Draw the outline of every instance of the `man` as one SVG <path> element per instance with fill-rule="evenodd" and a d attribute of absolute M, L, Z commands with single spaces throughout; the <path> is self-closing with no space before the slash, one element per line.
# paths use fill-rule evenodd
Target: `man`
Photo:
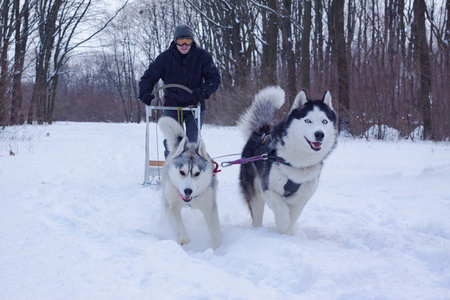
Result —
<path fill-rule="evenodd" d="M 220 74 L 212 59 L 211 55 L 205 50 L 195 44 L 193 30 L 186 25 L 178 25 L 174 32 L 174 39 L 167 50 L 160 54 L 150 65 L 141 78 L 139 85 L 139 99 L 148 106 L 155 96 L 151 94 L 156 83 L 162 78 L 165 85 L 170 84 L 179 84 L 189 88 L 194 92 L 191 94 L 183 89 L 175 87 L 164 89 L 164 106 L 186 107 L 187 106 L 201 104 L 201 123 L 203 123 L 204 112 L 206 107 L 205 100 L 209 98 L 218 88 L 220 83 Z M 183 117 L 186 127 L 186 133 L 189 141 L 196 142 L 198 137 L 198 128 L 193 115 L 191 111 L 183 111 Z M 172 117 L 180 122 L 178 118 L 178 112 L 173 110 L 164 110 L 164 115 Z"/>

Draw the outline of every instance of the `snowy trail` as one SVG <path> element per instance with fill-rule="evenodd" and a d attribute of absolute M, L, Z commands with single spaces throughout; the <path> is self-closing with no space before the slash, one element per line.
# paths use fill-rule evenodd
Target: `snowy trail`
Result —
<path fill-rule="evenodd" d="M 141 186 L 143 179 L 145 124 L 56 123 L 50 126 L 27 126 L 7 128 L 0 132 L 0 291 L 1 299 L 362 299 L 450 299 L 450 144 L 423 142 L 370 142 L 340 139 L 337 147 L 325 163 L 318 189 L 300 217 L 293 236 L 283 236 L 274 231 L 274 218 L 270 209 L 265 209 L 264 228 L 252 228 L 249 214 L 239 194 L 237 177 L 239 170 L 237 166 L 225 168 L 218 174 L 219 182 L 218 205 L 223 234 L 222 246 L 213 252 L 201 213 L 189 210 L 183 211 L 192 242 L 184 247 L 177 245 L 164 219 L 160 220 L 160 190 Z M 243 142 L 236 128 L 205 126 L 202 134 L 211 157 L 240 152 Z M 11 149 L 16 155 L 8 156 Z"/>

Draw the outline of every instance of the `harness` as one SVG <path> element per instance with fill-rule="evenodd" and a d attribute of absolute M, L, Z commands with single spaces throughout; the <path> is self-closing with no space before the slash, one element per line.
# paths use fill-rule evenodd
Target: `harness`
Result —
<path fill-rule="evenodd" d="M 277 163 L 292 167 L 290 163 L 286 162 L 284 158 L 277 156 L 276 153 L 275 143 L 270 134 L 266 134 L 264 133 L 261 137 L 261 144 L 257 148 L 257 152 L 263 152 L 264 154 L 259 155 L 247 158 L 243 158 L 232 161 L 221 162 L 221 167 L 227 167 L 232 165 L 241 164 L 263 160 L 271 160 Z M 284 191 L 283 196 L 287 197 L 291 196 L 297 192 L 301 185 L 301 183 L 297 183 L 293 181 L 289 179 L 284 186 Z"/>
<path fill-rule="evenodd" d="M 288 197 L 292 195 L 297 192 L 301 185 L 301 183 L 296 183 L 288 179 L 288 180 L 284 186 L 284 192 L 283 196 L 286 197 Z"/>
<path fill-rule="evenodd" d="M 219 164 L 215 161 L 213 159 L 213 164 L 214 162 L 215 167 L 213 171 L 213 177 L 218 173 L 222 171 L 220 170 L 219 169 Z"/>

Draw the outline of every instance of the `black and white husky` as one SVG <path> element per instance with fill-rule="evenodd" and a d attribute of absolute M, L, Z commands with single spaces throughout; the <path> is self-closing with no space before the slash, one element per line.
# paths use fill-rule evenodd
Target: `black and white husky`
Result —
<path fill-rule="evenodd" d="M 328 156 L 336 144 L 337 134 L 336 122 L 337 118 L 332 106 L 330 92 L 326 92 L 321 100 L 309 100 L 303 90 L 298 93 L 287 118 L 278 123 L 276 119 L 277 112 L 285 102 L 285 92 L 279 87 L 269 87 L 260 91 L 249 108 L 241 117 L 238 123 L 247 141 L 242 153 L 242 157 L 247 158 L 263 155 L 264 159 L 241 165 L 240 174 L 240 183 L 241 191 L 248 205 L 252 218 L 252 225 L 256 227 L 262 226 L 265 202 L 273 210 L 278 231 L 283 234 L 291 234 L 295 224 L 308 200 L 312 197 L 317 187 L 322 167 L 323 160 Z"/>
<path fill-rule="evenodd" d="M 162 208 L 167 216 L 168 220 L 176 234 L 178 243 L 184 245 L 189 243 L 190 239 L 183 222 L 181 214 L 182 209 L 189 206 L 195 209 L 199 209 L 203 214 L 215 249 L 220 246 L 221 232 L 216 201 L 217 184 L 217 180 L 214 174 L 215 165 L 213 161 L 206 151 L 205 144 L 201 139 L 196 143 L 189 142 L 183 129 L 178 122 L 169 117 L 162 117 L 158 124 L 166 139 L 169 153 L 164 163 L 163 170 L 162 187 L 163 191 L 162 198 Z"/>

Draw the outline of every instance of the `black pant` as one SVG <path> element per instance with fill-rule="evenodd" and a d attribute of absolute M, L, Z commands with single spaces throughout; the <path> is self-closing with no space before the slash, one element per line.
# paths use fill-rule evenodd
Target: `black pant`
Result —
<path fill-rule="evenodd" d="M 198 126 L 196 119 L 194 117 L 194 113 L 190 111 L 182 111 L 183 116 L 183 120 L 185 125 L 186 134 L 188 138 L 189 142 L 197 142 L 199 129 Z M 171 117 L 179 122 L 182 120 L 178 120 L 178 111 L 174 110 L 164 110 L 162 115 Z M 204 111 L 201 111 L 200 117 L 201 123 L 202 125 L 203 123 Z"/>

